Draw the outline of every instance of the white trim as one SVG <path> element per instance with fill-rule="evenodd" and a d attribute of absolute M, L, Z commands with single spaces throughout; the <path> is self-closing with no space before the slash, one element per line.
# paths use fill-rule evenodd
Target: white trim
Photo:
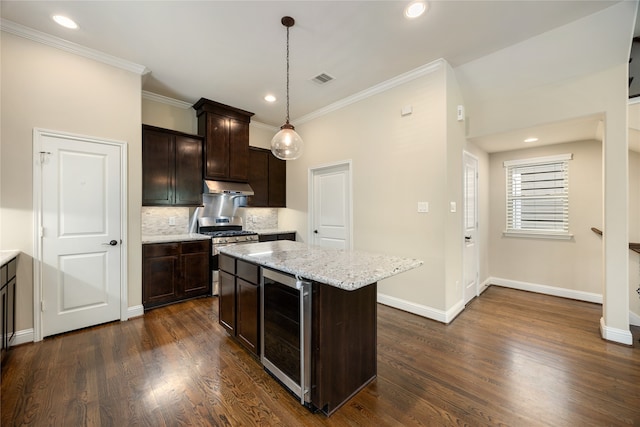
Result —
<path fill-rule="evenodd" d="M 636 326 L 640 326 L 640 315 L 637 314 L 631 311 L 629 311 L 629 321 L 630 325 Z"/>
<path fill-rule="evenodd" d="M 348 175 L 348 182 L 349 200 L 347 201 L 349 206 L 349 219 L 348 217 L 349 226 L 348 247 L 345 249 L 352 250 L 353 248 L 353 172 L 352 159 L 347 159 L 349 160 L 340 161 L 313 166 L 308 169 L 308 223 L 310 226 L 307 231 L 307 242 L 313 242 L 313 232 L 312 227 L 315 223 L 314 212 L 314 206 L 313 202 L 314 198 L 314 174 L 319 171 L 326 169 L 337 167 L 346 166 Z"/>
<path fill-rule="evenodd" d="M 41 184 L 42 178 L 39 155 L 41 148 L 43 136 L 60 137 L 116 146 L 120 148 L 120 159 L 121 165 L 120 174 L 121 186 L 120 191 L 121 203 L 120 216 L 122 244 L 120 254 L 121 259 L 120 288 L 121 295 L 120 314 L 120 321 L 128 320 L 128 266 L 127 262 L 128 256 L 128 223 L 127 186 L 128 144 L 123 141 L 113 140 L 57 131 L 48 130 L 40 128 L 34 128 L 32 145 L 34 162 L 32 175 L 33 179 L 33 208 L 34 230 L 33 282 L 33 342 L 42 341 L 42 317 L 41 312 L 42 290 L 42 274 L 40 266 L 42 259 L 42 242 L 40 236 L 40 228 L 42 224 L 42 188 Z"/>
<path fill-rule="evenodd" d="M 506 230 L 501 233 L 505 237 L 529 238 L 542 239 L 569 240 L 573 239 L 573 234 L 569 233 L 556 233 L 548 231 L 538 231 L 530 230 L 516 231 L 517 230 L 506 231 Z"/>
<path fill-rule="evenodd" d="M 30 343 L 34 341 L 34 328 L 16 331 L 14 338 L 10 346 L 15 346 L 27 343 Z"/>
<path fill-rule="evenodd" d="M 445 59 L 438 59 L 429 63 L 399 75 L 362 91 L 333 103 L 306 115 L 294 119 L 290 122 L 300 125 L 330 113 L 346 107 L 352 104 L 396 87 L 408 82 L 429 74 L 441 68 L 445 63 Z"/>
<path fill-rule="evenodd" d="M 278 127 L 274 126 L 260 122 L 251 120 L 253 121 L 250 122 L 250 126 L 257 128 L 264 129 L 274 132 L 274 134 L 276 133 L 281 129 Z"/>
<path fill-rule="evenodd" d="M 444 311 L 395 297 L 386 294 L 378 293 L 377 298 L 378 303 L 398 309 L 447 324 L 454 320 L 456 316 L 464 310 L 464 305 L 463 300 L 461 300 L 448 310 Z"/>
<path fill-rule="evenodd" d="M 488 289 L 491 284 L 491 279 L 493 278 L 487 278 L 479 285 L 478 296 L 479 296 Z"/>
<path fill-rule="evenodd" d="M 602 304 L 603 298 L 601 294 L 575 290 L 552 286 L 527 282 L 513 280 L 495 277 L 489 277 L 485 282 L 498 286 L 521 290 L 543 294 L 560 297 L 595 303 Z"/>
<path fill-rule="evenodd" d="M 0 19 L 0 30 L 9 33 L 46 45 L 87 58 L 141 75 L 151 72 L 145 66 L 122 59 L 105 53 L 100 51 L 83 46 L 43 32 L 38 31 L 11 21 L 4 19 Z"/>
<path fill-rule="evenodd" d="M 147 91 L 143 90 L 142 93 L 142 98 L 150 100 L 156 102 L 172 106 L 186 110 L 192 108 L 193 104 L 183 101 L 172 98 Z"/>
<path fill-rule="evenodd" d="M 603 316 L 600 319 L 600 329 L 602 338 L 606 340 L 616 342 L 622 344 L 629 345 L 633 345 L 633 337 L 629 329 L 625 330 L 606 326 Z"/>
<path fill-rule="evenodd" d="M 503 167 L 524 165 L 535 164 L 555 163 L 556 162 L 572 160 L 572 153 L 563 154 L 550 156 L 531 158 L 523 159 L 509 160 L 503 162 Z"/>
<path fill-rule="evenodd" d="M 640 96 L 636 96 L 636 97 L 629 99 L 628 103 L 629 105 L 636 104 L 640 103 Z"/>
<path fill-rule="evenodd" d="M 127 311 L 127 315 L 128 319 L 130 319 L 136 317 L 143 316 L 144 314 L 144 306 L 142 305 L 138 305 L 136 306 L 128 307 Z"/>

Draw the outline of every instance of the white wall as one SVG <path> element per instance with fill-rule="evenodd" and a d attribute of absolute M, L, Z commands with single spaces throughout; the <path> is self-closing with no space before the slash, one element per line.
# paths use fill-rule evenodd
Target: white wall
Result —
<path fill-rule="evenodd" d="M 141 253 L 140 230 L 141 180 L 141 99 L 141 80 L 139 75 L 3 32 L 1 39 L 1 103 L 2 107 L 1 152 L 1 184 L 0 201 L 2 216 L 0 227 L 0 248 L 22 250 L 18 268 L 16 327 L 18 331 L 33 328 L 33 211 L 32 176 L 33 172 L 32 133 L 35 127 L 128 142 L 128 264 L 129 306 L 141 305 Z"/>
<path fill-rule="evenodd" d="M 602 229 L 602 144 L 598 141 L 584 141 L 490 154 L 490 209 L 491 213 L 489 246 L 491 275 L 498 278 L 602 295 L 602 238 L 591 231 L 591 227 Z M 506 226 L 506 189 L 504 161 L 546 156 L 573 153 L 573 159 L 569 161 L 569 212 L 570 232 L 574 237 L 570 240 L 540 239 L 502 236 Z"/>
<path fill-rule="evenodd" d="M 455 273 L 447 269 L 447 239 L 451 233 L 461 233 L 460 211 L 452 215 L 449 211 L 449 201 L 456 201 L 460 207 L 462 154 L 464 124 L 447 122 L 447 112 L 454 114 L 459 94 L 447 95 L 447 86 L 451 71 L 447 63 L 439 60 L 434 70 L 423 76 L 297 126 L 299 132 L 305 142 L 305 151 L 301 159 L 287 163 L 287 192 L 288 208 L 279 214 L 280 227 L 297 230 L 299 240 L 308 241 L 308 172 L 310 168 L 345 160 L 352 160 L 354 249 L 422 259 L 425 263 L 422 267 L 379 282 L 379 293 L 409 305 L 408 309 L 441 316 L 449 309 L 447 283 L 460 279 L 459 254 L 454 254 Z M 418 201 L 429 201 L 429 214 L 417 213 Z M 412 106 L 413 114 L 402 117 L 400 111 L 403 106 Z M 461 286 L 458 295 L 452 299 L 461 299 Z M 453 243 L 460 252 L 462 245 Z M 453 142 L 448 148 L 449 136 Z M 449 170 L 451 160 L 455 165 Z M 454 78 L 449 83 L 455 85 Z"/>

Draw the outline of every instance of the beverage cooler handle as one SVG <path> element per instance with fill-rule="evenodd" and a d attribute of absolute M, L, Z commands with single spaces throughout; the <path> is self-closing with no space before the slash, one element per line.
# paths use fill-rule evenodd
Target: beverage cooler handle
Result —
<path fill-rule="evenodd" d="M 296 287 L 300 292 L 300 342 L 301 346 L 300 357 L 300 385 L 301 389 L 300 394 L 300 401 L 302 405 L 310 403 L 311 399 L 310 395 L 311 385 L 311 314 L 311 283 L 298 279 L 296 281 Z"/>

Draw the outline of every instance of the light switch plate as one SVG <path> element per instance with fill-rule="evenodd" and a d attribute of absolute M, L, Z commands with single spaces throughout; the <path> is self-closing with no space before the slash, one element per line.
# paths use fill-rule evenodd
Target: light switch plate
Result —
<path fill-rule="evenodd" d="M 419 213 L 428 213 L 429 211 L 429 203 L 427 202 L 418 202 L 418 206 L 417 209 Z"/>

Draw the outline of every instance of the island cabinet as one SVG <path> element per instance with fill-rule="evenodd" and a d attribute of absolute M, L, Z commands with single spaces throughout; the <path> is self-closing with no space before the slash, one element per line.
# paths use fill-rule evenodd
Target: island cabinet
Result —
<path fill-rule="evenodd" d="M 263 234 L 259 234 L 259 242 L 264 242 L 281 240 L 285 240 L 296 241 L 296 233 L 294 232 L 288 232 L 286 233 L 275 233 Z"/>
<path fill-rule="evenodd" d="M 143 195 L 142 205 L 147 206 L 202 206 L 202 161 L 203 141 L 202 137 L 147 125 L 142 126 L 142 153 Z"/>
<path fill-rule="evenodd" d="M 13 258 L 0 268 L 0 333 L 3 335 L 0 337 L 1 343 L 0 347 L 3 359 L 15 336 L 15 320 L 16 276 L 17 258 Z"/>
<path fill-rule="evenodd" d="M 248 205 L 252 207 L 286 207 L 286 162 L 274 156 L 270 150 L 254 147 L 249 147 L 249 183 L 253 189 L 255 194 L 248 198 Z"/>
<path fill-rule="evenodd" d="M 220 180 L 244 182 L 248 182 L 249 158 L 249 126 L 252 113 L 236 108 L 203 98 L 192 106 L 197 111 L 198 125 L 198 134 L 204 136 L 204 178 L 210 180 Z"/>
<path fill-rule="evenodd" d="M 210 255 L 211 245 L 209 240 L 197 241 L 143 244 L 143 307 L 148 309 L 193 298 L 211 294 L 210 263 Z"/>
<path fill-rule="evenodd" d="M 219 281 L 220 285 L 219 296 L 219 323 L 235 338 L 254 355 L 259 356 L 260 352 L 259 343 L 259 337 L 260 274 L 260 270 L 257 265 L 221 254 L 219 254 Z"/>

